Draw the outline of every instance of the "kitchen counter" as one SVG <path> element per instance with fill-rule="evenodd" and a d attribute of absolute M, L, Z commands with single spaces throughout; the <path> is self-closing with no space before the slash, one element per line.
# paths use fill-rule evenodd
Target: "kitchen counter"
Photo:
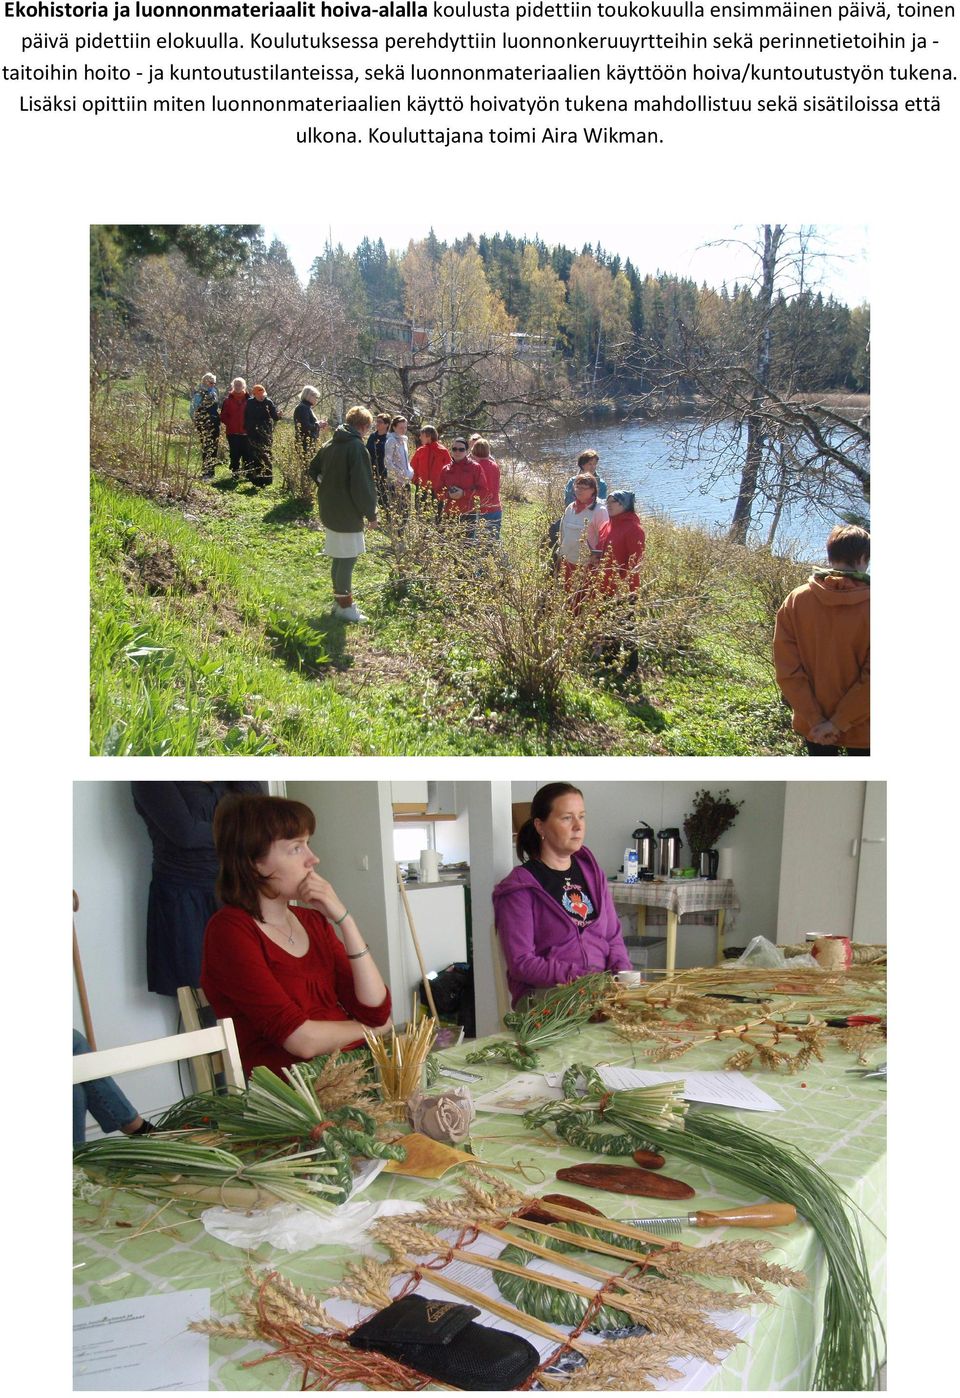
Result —
<path fill-rule="evenodd" d="M 417 880 L 404 880 L 404 887 L 408 893 L 421 890 L 429 890 L 447 887 L 465 887 L 469 885 L 469 872 L 455 875 L 447 875 L 441 874 L 437 882 L 424 883 Z"/>

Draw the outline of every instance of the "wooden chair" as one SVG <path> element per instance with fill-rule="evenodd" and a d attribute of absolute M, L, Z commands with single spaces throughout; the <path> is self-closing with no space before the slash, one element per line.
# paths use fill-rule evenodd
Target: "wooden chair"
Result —
<path fill-rule="evenodd" d="M 212 1027 L 217 1023 L 216 1016 L 203 991 L 198 987 L 180 986 L 176 992 L 184 1031 L 193 1031 Z M 212 1092 L 225 1083 L 223 1057 L 218 1054 L 207 1057 L 198 1057 L 191 1060 L 190 1067 L 196 1092 Z"/>
<path fill-rule="evenodd" d="M 187 1032 L 150 1041 L 73 1056 L 73 1080 L 75 1084 L 169 1063 L 192 1059 L 217 1052 L 223 1055 L 225 1081 L 232 1088 L 243 1089 L 246 1085 L 232 1019 L 219 1020 L 214 1027 Z"/>

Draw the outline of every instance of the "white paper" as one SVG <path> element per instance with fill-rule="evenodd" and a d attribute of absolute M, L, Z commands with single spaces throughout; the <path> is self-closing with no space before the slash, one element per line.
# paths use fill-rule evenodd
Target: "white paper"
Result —
<path fill-rule="evenodd" d="M 188 1331 L 188 1322 L 210 1318 L 210 1290 L 206 1288 L 127 1298 L 73 1311 L 74 1390 L 207 1391 L 209 1386 L 209 1336 Z"/>
<path fill-rule="evenodd" d="M 683 1081 L 683 1097 L 689 1101 L 763 1112 L 782 1111 L 782 1107 L 750 1078 L 737 1071 L 666 1072 L 622 1067 L 602 1066 L 597 1070 L 605 1086 L 613 1090 L 626 1090 L 631 1088 L 650 1086 L 672 1081 Z"/>

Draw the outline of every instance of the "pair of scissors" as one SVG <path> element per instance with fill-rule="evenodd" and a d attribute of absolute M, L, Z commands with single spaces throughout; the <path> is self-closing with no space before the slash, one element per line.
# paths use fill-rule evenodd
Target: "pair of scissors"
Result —
<path fill-rule="evenodd" d="M 872 1068 L 866 1066 L 851 1068 L 846 1070 L 847 1073 L 859 1076 L 863 1080 L 871 1078 L 877 1078 L 886 1081 L 887 1073 L 887 1064 L 884 1062 Z"/>

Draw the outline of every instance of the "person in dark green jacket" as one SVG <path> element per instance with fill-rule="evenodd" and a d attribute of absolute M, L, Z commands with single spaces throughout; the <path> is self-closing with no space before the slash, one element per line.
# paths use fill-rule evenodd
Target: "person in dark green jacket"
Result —
<path fill-rule="evenodd" d="M 363 406 L 354 406 L 346 413 L 343 424 L 336 428 L 332 437 L 317 453 L 307 470 L 317 484 L 319 514 L 326 531 L 325 554 L 330 558 L 335 603 L 332 616 L 345 622 L 363 622 L 367 620 L 354 603 L 352 593 L 352 576 L 357 557 L 365 551 L 364 528 L 377 525 L 377 502 L 370 457 L 365 444 L 373 419 L 371 413 Z"/>

